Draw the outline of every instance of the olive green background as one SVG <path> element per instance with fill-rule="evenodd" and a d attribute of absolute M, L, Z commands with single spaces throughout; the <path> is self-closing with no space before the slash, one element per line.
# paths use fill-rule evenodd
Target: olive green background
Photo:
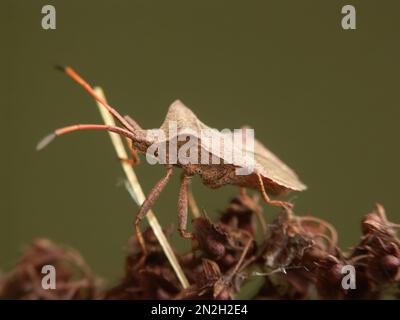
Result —
<path fill-rule="evenodd" d="M 84 91 L 64 75 L 52 69 L 55 64 L 70 64 L 93 84 L 103 86 L 110 102 L 123 114 L 129 114 L 145 128 L 160 126 L 171 101 L 180 98 L 208 125 L 218 128 L 238 128 L 245 123 L 254 127 L 258 138 L 295 170 L 310 189 L 300 194 L 294 194 L 298 214 L 311 213 L 334 223 L 340 235 L 340 244 L 346 248 L 358 241 L 360 217 L 372 209 L 377 200 L 384 204 L 391 219 L 400 221 L 398 185 L 400 179 L 399 124 L 399 57 L 400 1 L 308 1 L 208 1 L 27 1 L 2 1 L 0 5 L 1 59 L 1 130 L 0 268 L 10 268 L 24 245 L 36 237 L 46 237 L 78 248 L 95 271 L 110 281 L 122 275 L 127 239 L 132 233 L 132 223 L 137 208 L 120 182 L 124 177 L 107 134 L 99 132 L 76 133 L 59 139 L 40 153 L 35 151 L 35 145 L 41 137 L 56 128 L 68 124 L 101 122 L 95 103 Z M 218 190 L 208 190 L 195 178 L 193 189 L 198 203 L 214 216 L 238 190 L 230 187 Z M 176 207 L 179 176 L 178 171 L 155 206 L 155 211 L 163 225 L 177 222 Z M 146 192 L 164 173 L 164 169 L 143 163 L 135 169 Z M 357 30 L 344 31 L 341 27 L 341 6 L 352 3 L 357 8 Z M 57 9 L 57 30 L 41 29 L 41 6 L 52 3 Z M 173 241 L 182 249 L 190 244 L 175 235 Z M 266 215 L 270 220 L 275 211 L 266 207 Z"/>

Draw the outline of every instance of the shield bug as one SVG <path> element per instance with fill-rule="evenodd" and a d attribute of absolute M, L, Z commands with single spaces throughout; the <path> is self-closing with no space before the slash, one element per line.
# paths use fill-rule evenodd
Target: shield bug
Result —
<path fill-rule="evenodd" d="M 91 86 L 70 67 L 60 67 L 64 72 L 79 84 L 114 116 L 121 126 L 110 126 L 98 124 L 78 124 L 61 128 L 56 130 L 39 142 L 36 149 L 41 150 L 56 137 L 75 131 L 86 130 L 104 130 L 114 132 L 127 138 L 134 149 L 147 155 L 150 148 L 163 143 L 169 146 L 176 142 L 177 152 L 181 152 L 181 148 L 186 146 L 186 141 L 181 136 L 192 138 L 197 142 L 196 147 L 199 154 L 206 159 L 217 159 L 206 164 L 190 161 L 172 160 L 169 153 L 164 154 L 166 160 L 164 164 L 167 170 L 166 175 L 156 183 L 139 209 L 135 221 L 136 232 L 140 234 L 139 223 L 145 216 L 167 184 L 173 172 L 173 166 L 183 169 L 178 203 L 179 231 L 184 238 L 193 238 L 192 233 L 186 231 L 188 206 L 188 196 L 190 181 L 193 175 L 198 174 L 206 187 L 217 188 L 227 185 L 231 185 L 258 190 L 264 200 L 268 204 L 286 207 L 290 207 L 290 203 L 270 199 L 269 195 L 278 196 L 290 191 L 301 191 L 307 189 L 295 173 L 275 155 L 255 139 L 252 149 L 248 149 L 247 145 L 240 143 L 240 146 L 225 143 L 226 139 L 226 134 L 218 132 L 201 122 L 191 110 L 178 100 L 172 103 L 160 129 L 152 130 L 144 130 L 131 118 L 122 116 L 112 107 L 97 95 Z M 209 139 L 205 139 L 201 133 L 208 130 L 212 131 L 221 148 L 213 148 Z M 224 151 L 231 148 L 232 153 L 239 151 L 243 156 L 240 160 L 227 161 Z M 237 169 L 247 169 L 247 161 L 250 157 L 253 161 L 249 174 L 241 175 L 237 174 Z M 184 132 L 175 136 L 171 135 L 168 129 L 173 121 L 176 125 L 177 132 Z M 160 154 L 154 152 L 153 157 L 160 158 Z M 160 135 L 154 133 L 165 133 Z"/>

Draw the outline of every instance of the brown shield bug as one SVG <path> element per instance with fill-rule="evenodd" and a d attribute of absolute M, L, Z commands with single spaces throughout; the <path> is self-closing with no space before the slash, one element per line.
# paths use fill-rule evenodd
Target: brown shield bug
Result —
<path fill-rule="evenodd" d="M 119 121 L 121 127 L 96 124 L 78 124 L 57 129 L 51 134 L 45 137 L 37 146 L 38 150 L 42 149 L 57 136 L 76 131 L 85 130 L 104 130 L 114 132 L 128 138 L 133 148 L 143 153 L 148 153 L 149 148 L 156 144 L 165 143 L 171 146 L 175 137 L 169 135 L 168 128 L 171 122 L 176 122 L 178 133 L 182 128 L 191 133 L 184 135 L 197 141 L 196 148 L 207 159 L 215 158 L 220 161 L 204 164 L 194 162 L 170 161 L 170 156 L 166 154 L 166 175 L 156 183 L 139 209 L 135 222 L 137 232 L 140 238 L 139 223 L 153 205 L 168 182 L 173 172 L 173 166 L 183 169 L 178 203 L 179 231 L 184 238 L 193 238 L 192 234 L 186 231 L 188 206 L 188 191 L 191 177 L 196 174 L 200 176 L 205 186 L 212 188 L 217 188 L 227 185 L 234 185 L 244 188 L 258 189 L 266 203 L 279 206 L 290 207 L 290 203 L 270 199 L 268 195 L 278 196 L 290 191 L 301 191 L 306 189 L 305 185 L 300 181 L 295 173 L 275 155 L 255 139 L 252 150 L 248 150 L 242 143 L 240 146 L 224 144 L 225 134 L 213 131 L 221 143 L 222 148 L 212 148 L 208 139 L 204 139 L 200 132 L 202 130 L 215 130 L 202 123 L 191 110 L 178 100 L 172 103 L 160 130 L 165 133 L 163 138 L 153 136 L 154 130 L 144 130 L 133 120 L 128 117 L 123 117 L 113 108 L 97 95 L 91 86 L 70 67 L 60 67 L 64 72 L 83 87 Z M 221 150 L 225 148 L 238 149 L 246 157 L 251 156 L 254 160 L 249 175 L 238 175 L 236 169 L 246 169 L 246 161 L 228 162 Z M 185 146 L 185 142 L 178 139 L 177 150 Z M 154 157 L 161 156 L 155 152 Z"/>

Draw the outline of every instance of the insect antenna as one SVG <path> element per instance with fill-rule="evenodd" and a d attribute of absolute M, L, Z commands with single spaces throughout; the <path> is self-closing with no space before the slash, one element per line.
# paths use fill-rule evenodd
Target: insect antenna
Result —
<path fill-rule="evenodd" d="M 56 66 L 56 70 L 57 69 L 64 72 L 76 82 L 79 84 L 92 96 L 103 106 L 109 111 L 111 115 L 117 119 L 124 127 L 130 131 L 134 132 L 135 128 L 132 127 L 129 122 L 125 120 L 123 116 L 115 109 L 112 107 L 98 95 L 92 87 L 77 73 L 70 67 L 68 66 L 65 67 L 61 66 Z"/>
<path fill-rule="evenodd" d="M 122 128 L 114 126 L 105 125 L 97 124 L 77 124 L 75 125 L 67 126 L 56 130 L 52 133 L 44 137 L 37 145 L 36 150 L 40 150 L 47 146 L 51 142 L 58 136 L 77 131 L 88 130 L 103 130 L 113 132 L 126 137 L 136 142 L 146 142 L 141 139 L 133 132 L 129 130 Z"/>

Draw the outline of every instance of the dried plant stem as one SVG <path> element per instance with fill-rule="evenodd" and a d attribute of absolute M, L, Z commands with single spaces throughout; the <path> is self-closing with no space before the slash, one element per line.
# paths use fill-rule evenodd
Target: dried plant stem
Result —
<path fill-rule="evenodd" d="M 184 289 L 185 288 L 189 287 L 189 283 L 163 231 L 154 213 L 150 209 L 146 216 L 150 225 L 162 248 Z M 140 205 L 144 202 L 145 196 L 137 177 L 131 165 L 125 161 L 121 161 L 122 166 L 130 185 L 130 188 L 137 204 Z M 110 132 L 109 134 L 116 151 L 118 158 L 123 159 L 127 159 L 128 155 L 120 135 Z M 97 102 L 98 107 L 103 119 L 106 124 L 114 126 L 115 122 L 113 118 L 101 104 Z M 105 101 L 106 101 L 105 95 L 100 87 L 97 87 L 93 90 Z"/>
<path fill-rule="evenodd" d="M 192 214 L 194 218 L 200 218 L 201 216 L 200 211 L 198 207 L 192 192 L 189 188 L 188 196 L 188 200 L 189 206 L 191 210 Z"/>

